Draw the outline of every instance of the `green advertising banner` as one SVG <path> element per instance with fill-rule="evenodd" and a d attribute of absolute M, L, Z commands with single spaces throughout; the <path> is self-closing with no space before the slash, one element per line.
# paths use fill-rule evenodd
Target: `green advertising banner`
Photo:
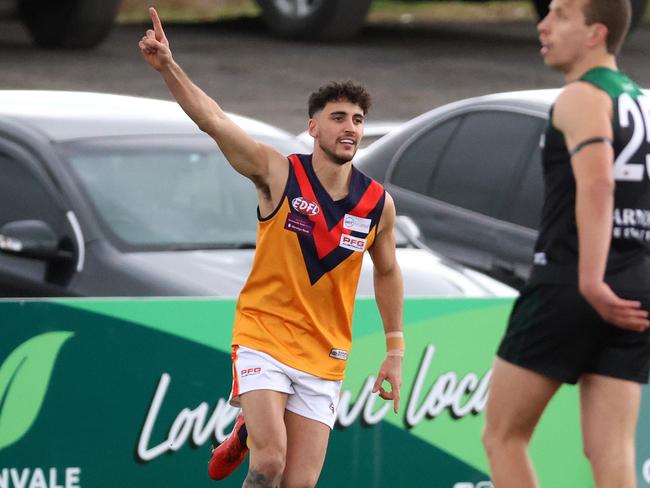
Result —
<path fill-rule="evenodd" d="M 0 488 L 82 488 L 210 486 L 215 484 L 206 474 L 211 445 L 226 438 L 238 411 L 226 404 L 231 385 L 230 339 L 235 300 L 167 299 L 117 300 L 0 301 Z M 341 402 L 319 487 L 391 487 L 490 488 L 488 466 L 480 441 L 491 364 L 511 306 L 510 299 L 409 299 L 404 306 L 406 344 L 401 411 L 396 415 L 389 404 L 369 392 L 386 349 L 380 318 L 373 300 L 358 300 L 355 311 L 354 339 Z M 570 488 L 593 486 L 587 461 L 581 451 L 577 388 L 564 386 L 551 403 L 532 442 L 531 451 L 543 487 Z M 650 486 L 650 393 L 645 387 L 638 431 L 638 486 Z M 246 472 L 246 464 L 218 486 L 240 487 Z"/>

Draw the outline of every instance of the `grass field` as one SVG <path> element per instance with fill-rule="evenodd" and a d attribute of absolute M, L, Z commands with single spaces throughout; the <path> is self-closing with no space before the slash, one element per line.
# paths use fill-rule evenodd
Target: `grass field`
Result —
<path fill-rule="evenodd" d="M 403 2 L 392 0 L 374 0 L 369 17 L 370 22 L 404 22 L 461 21 L 465 22 L 480 21 L 511 21 L 534 20 L 536 16 L 531 2 L 522 0 L 514 1 L 467 2 L 457 1 L 431 1 Z M 145 5 L 152 5 L 157 7 L 164 18 L 179 21 L 206 21 L 245 16 L 254 16 L 259 14 L 259 8 L 254 0 L 144 0 L 123 0 L 122 6 L 118 20 L 124 23 L 146 21 L 147 17 Z M 644 20 L 650 20 L 650 5 Z"/>

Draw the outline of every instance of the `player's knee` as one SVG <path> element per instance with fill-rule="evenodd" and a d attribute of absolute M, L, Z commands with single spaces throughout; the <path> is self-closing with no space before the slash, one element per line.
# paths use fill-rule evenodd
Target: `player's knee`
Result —
<path fill-rule="evenodd" d="M 583 441 L 583 452 L 586 458 L 591 462 L 592 462 L 598 458 L 597 454 L 598 446 L 593 443 L 594 442 L 589 442 L 585 441 L 584 443 Z"/>
<path fill-rule="evenodd" d="M 490 425 L 486 425 L 483 430 L 481 438 L 486 454 L 490 457 L 494 454 L 495 450 L 497 450 L 500 443 L 503 439 L 497 433 L 496 429 L 492 428 Z"/>
<path fill-rule="evenodd" d="M 319 476 L 320 472 L 310 473 L 303 471 L 303 472 L 291 474 L 285 473 L 281 484 L 281 488 L 314 488 L 318 481 Z"/>
<path fill-rule="evenodd" d="M 600 441 L 593 440 L 583 442 L 583 451 L 585 456 L 594 467 L 599 467 L 616 466 L 630 464 L 629 460 L 633 460 L 635 454 L 634 439 L 630 439 L 629 441 L 625 441 L 605 443 Z"/>
<path fill-rule="evenodd" d="M 277 484 L 281 478 L 285 468 L 286 458 L 286 450 L 279 446 L 257 449 L 251 457 L 251 463 L 249 469 L 249 474 L 254 471 L 262 475 L 268 480 Z"/>
<path fill-rule="evenodd" d="M 518 429 L 506 428 L 502 425 L 495 425 L 491 422 L 487 422 L 482 433 L 482 442 L 487 455 L 491 457 L 501 450 L 511 448 L 526 448 L 528 444 L 530 437 L 528 433 Z"/>

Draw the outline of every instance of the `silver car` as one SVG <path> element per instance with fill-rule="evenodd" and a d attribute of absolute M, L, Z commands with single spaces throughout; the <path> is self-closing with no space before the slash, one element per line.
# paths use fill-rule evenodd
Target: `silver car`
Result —
<path fill-rule="evenodd" d="M 399 212 L 412 218 L 421 230 L 425 242 L 441 254 L 519 288 L 529 275 L 541 214 L 544 190 L 540 147 L 550 108 L 560 90 L 531 90 L 527 91 L 494 94 L 460 100 L 431 110 L 408 122 L 370 146 L 355 162 L 364 173 L 383 184 L 392 196 Z"/>

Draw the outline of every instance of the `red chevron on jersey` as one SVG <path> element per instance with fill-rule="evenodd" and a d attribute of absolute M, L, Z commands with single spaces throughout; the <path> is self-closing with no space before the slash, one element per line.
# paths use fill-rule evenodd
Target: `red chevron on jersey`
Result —
<path fill-rule="evenodd" d="M 323 211 L 309 217 L 315 224 L 313 232 L 314 243 L 317 251 L 318 258 L 322 259 L 339 246 L 341 238 L 341 234 L 350 234 L 352 231 L 344 228 L 344 219 L 342 219 L 331 229 L 328 228 Z M 379 183 L 372 181 L 356 205 L 350 213 L 356 216 L 363 217 L 367 216 L 377 205 L 384 194 L 384 189 Z M 313 202 L 318 202 L 310 181 L 300 160 L 296 154 L 289 157 L 302 194 L 304 198 Z"/>

